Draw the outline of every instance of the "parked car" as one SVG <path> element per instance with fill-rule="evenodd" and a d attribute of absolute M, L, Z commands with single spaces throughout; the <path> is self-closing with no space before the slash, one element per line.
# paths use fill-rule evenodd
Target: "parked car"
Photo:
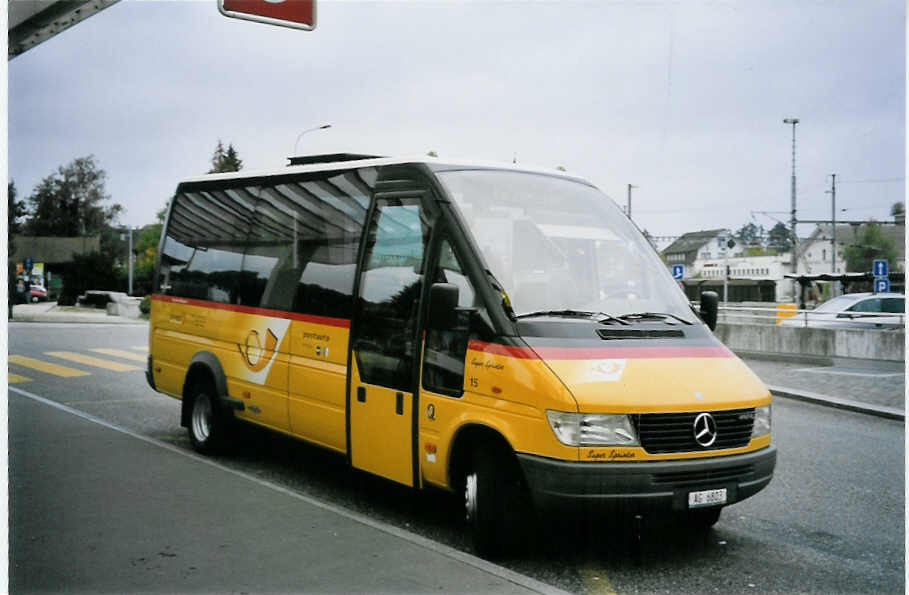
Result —
<path fill-rule="evenodd" d="M 41 285 L 31 284 L 29 291 L 29 300 L 32 302 L 46 301 L 48 298 L 48 293 L 45 287 Z"/>
<path fill-rule="evenodd" d="M 827 301 L 811 311 L 800 313 L 794 317 L 785 319 L 781 322 L 781 326 L 819 328 L 895 328 L 905 326 L 905 295 L 897 293 L 857 293 L 842 295 Z"/>

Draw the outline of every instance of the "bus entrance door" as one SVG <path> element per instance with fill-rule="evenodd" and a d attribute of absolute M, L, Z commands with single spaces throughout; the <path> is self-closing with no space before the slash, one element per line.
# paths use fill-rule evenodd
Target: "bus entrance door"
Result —
<path fill-rule="evenodd" d="M 349 398 L 350 457 L 354 466 L 411 486 L 414 482 L 413 451 L 415 356 L 418 352 L 417 322 L 422 281 L 423 259 L 430 229 L 421 210 L 419 197 L 378 197 L 369 228 L 360 280 L 352 347 Z"/>

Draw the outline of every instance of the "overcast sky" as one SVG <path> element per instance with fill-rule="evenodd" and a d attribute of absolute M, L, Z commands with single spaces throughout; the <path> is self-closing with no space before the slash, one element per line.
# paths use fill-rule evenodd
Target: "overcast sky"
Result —
<path fill-rule="evenodd" d="M 771 228 L 775 220 L 752 211 L 783 211 L 771 216 L 787 220 L 790 202 L 791 129 L 782 118 L 797 117 L 798 201 L 800 219 L 830 217 L 829 174 L 837 173 L 838 219 L 889 218 L 889 207 L 905 195 L 906 3 L 902 0 L 661 1 L 435 3 L 431 2 L 318 2 L 318 28 L 306 32 L 226 18 L 217 11 L 217 1 L 160 2 L 124 0 L 9 62 L 9 174 L 25 197 L 40 179 L 76 157 L 92 153 L 108 174 L 108 193 L 126 208 L 123 224 L 149 224 L 182 179 L 204 173 L 218 138 L 235 145 L 248 170 L 283 167 L 300 131 L 328 121 L 334 128 L 304 135 L 299 153 L 362 151 L 391 155 L 437 153 L 443 158 L 464 158 L 564 168 L 593 182 L 616 201 L 625 204 L 627 183 L 633 184 L 633 216 L 639 226 L 658 236 L 719 227 L 738 228 L 751 221 Z"/>

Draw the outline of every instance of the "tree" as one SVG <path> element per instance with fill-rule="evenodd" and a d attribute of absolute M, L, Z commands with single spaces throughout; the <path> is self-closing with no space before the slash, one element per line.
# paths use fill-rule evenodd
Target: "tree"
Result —
<path fill-rule="evenodd" d="M 433 150 L 432 150 L 427 153 L 427 156 L 437 158 L 438 156 L 438 154 Z"/>
<path fill-rule="evenodd" d="M 767 233 L 767 244 L 768 248 L 774 249 L 778 252 L 787 252 L 791 250 L 793 242 L 790 230 L 784 223 L 779 222 Z"/>
<path fill-rule="evenodd" d="M 21 219 L 26 213 L 23 201 L 16 200 L 17 193 L 14 182 L 11 180 L 8 184 L 8 255 L 11 255 L 15 249 L 13 235 L 21 232 Z"/>
<path fill-rule="evenodd" d="M 743 226 L 732 235 L 744 245 L 750 247 L 758 247 L 762 245 L 763 241 L 764 231 L 763 227 L 751 222 Z"/>
<path fill-rule="evenodd" d="M 876 259 L 886 259 L 894 263 L 897 257 L 897 252 L 893 242 L 884 235 L 880 225 L 876 223 L 861 225 L 858 231 L 855 243 L 847 246 L 844 251 L 844 257 L 846 261 L 847 272 L 870 272 L 872 268 L 872 261 Z"/>
<path fill-rule="evenodd" d="M 206 173 L 218 173 L 235 172 L 241 170 L 243 166 L 243 162 L 239 157 L 237 152 L 231 144 L 225 149 L 221 140 L 219 139 L 211 160 L 212 168 Z"/>
<path fill-rule="evenodd" d="M 115 223 L 124 208 L 119 204 L 104 205 L 111 199 L 105 190 L 106 173 L 98 167 L 92 155 L 74 160 L 43 179 L 34 189 L 27 200 L 30 214 L 25 222 L 24 232 L 30 235 L 61 236 L 71 237 L 96 234 Z"/>

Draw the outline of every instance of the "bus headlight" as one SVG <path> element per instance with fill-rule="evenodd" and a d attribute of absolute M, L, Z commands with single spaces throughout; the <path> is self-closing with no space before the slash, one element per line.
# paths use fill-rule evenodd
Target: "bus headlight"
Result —
<path fill-rule="evenodd" d="M 771 430 L 771 404 L 755 408 L 755 414 L 752 433 L 752 438 L 764 435 L 769 434 Z"/>
<path fill-rule="evenodd" d="M 547 418 L 558 440 L 567 446 L 638 446 L 639 442 L 629 416 L 622 414 L 604 414 L 564 412 L 547 410 Z"/>

